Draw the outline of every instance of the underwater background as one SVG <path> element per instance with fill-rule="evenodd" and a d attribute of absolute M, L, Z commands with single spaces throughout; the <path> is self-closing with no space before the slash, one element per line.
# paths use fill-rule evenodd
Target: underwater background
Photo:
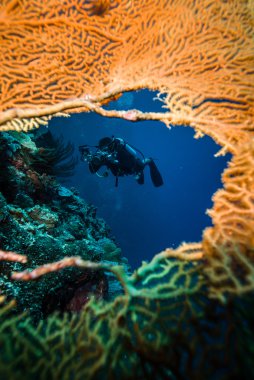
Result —
<path fill-rule="evenodd" d="M 1 0 L 0 5 L 0 380 L 225 380 L 254 380 L 254 314 L 253 301 L 254 279 L 254 69 L 253 18 L 254 0 L 44 0 Z M 97 176 L 89 171 L 88 164 L 80 159 L 79 146 L 86 144 L 94 146 L 105 136 L 122 138 L 146 157 L 153 157 L 163 178 L 163 186 L 155 187 L 150 177 L 149 168 L 145 167 L 145 183 L 140 186 L 132 176 L 120 177 L 116 188 L 114 175 L 104 176 L 104 167 Z"/>
<path fill-rule="evenodd" d="M 158 188 L 154 187 L 150 178 L 149 167 L 145 168 L 145 185 L 138 185 L 133 176 L 119 177 L 119 186 L 115 188 L 115 179 L 111 173 L 107 178 L 101 178 L 91 174 L 86 163 L 79 161 L 72 176 L 63 182 L 68 187 L 74 186 L 79 192 L 80 196 L 97 207 L 97 215 L 103 217 L 111 229 L 113 235 L 133 269 L 138 267 L 143 260 L 150 261 L 156 253 L 163 251 L 166 247 L 177 248 L 182 241 L 197 242 L 202 239 L 202 231 L 211 224 L 211 218 L 206 214 L 206 210 L 212 207 L 212 195 L 222 186 L 221 175 L 231 157 L 230 153 L 224 156 L 214 157 L 220 148 L 208 135 L 199 140 L 193 139 L 194 131 L 184 125 L 169 129 L 159 122 L 153 121 L 148 121 L 133 123 L 119 119 L 106 119 L 93 113 L 79 115 L 72 115 L 69 119 L 55 118 L 49 123 L 49 129 L 53 136 L 62 137 L 66 143 L 71 142 L 75 147 L 75 155 L 79 157 L 78 146 L 86 144 L 96 146 L 101 138 L 107 136 L 121 137 L 127 142 L 142 152 L 145 156 L 154 158 L 164 180 L 164 185 Z M 116 101 L 111 102 L 106 108 L 111 109 L 125 109 L 136 108 L 145 111 L 163 112 L 162 103 L 156 99 L 156 93 L 144 90 L 136 93 L 132 92 L 124 94 Z M 100 173 L 106 171 L 101 169 Z"/>

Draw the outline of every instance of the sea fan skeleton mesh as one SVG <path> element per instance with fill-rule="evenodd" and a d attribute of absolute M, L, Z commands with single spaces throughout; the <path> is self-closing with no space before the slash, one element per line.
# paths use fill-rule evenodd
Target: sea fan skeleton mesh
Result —
<path fill-rule="evenodd" d="M 254 79 L 253 0 L 195 0 L 130 0 L 117 1 L 47 0 L 40 2 L 33 0 L 2 0 L 0 8 L 0 90 L 0 130 L 29 129 L 34 123 L 28 124 L 27 119 L 36 120 L 38 126 L 42 120 L 59 112 L 78 112 L 91 110 L 109 117 L 120 117 L 133 121 L 144 119 L 160 120 L 168 125 L 189 125 L 195 129 L 197 138 L 206 133 L 222 146 L 221 154 L 229 151 L 235 155 L 235 161 L 240 162 L 243 154 L 247 162 L 252 162 L 252 148 L 254 109 Z M 143 113 L 137 110 L 121 111 L 107 111 L 102 108 L 103 103 L 124 92 L 144 88 L 158 91 L 158 96 L 168 111 L 164 113 Z M 223 219 L 224 208 L 220 207 L 223 196 L 219 193 L 214 196 L 215 205 L 211 213 L 215 227 L 204 234 L 203 253 L 211 255 L 220 252 L 221 236 L 225 250 L 232 239 L 232 233 L 228 234 Z M 246 215 L 253 215 L 253 186 L 246 180 L 241 186 L 248 191 L 249 207 L 247 214 L 240 204 L 236 207 L 228 203 L 234 219 L 249 223 L 247 239 L 243 238 L 242 225 L 235 223 L 234 242 L 241 238 L 240 252 L 247 254 L 253 264 L 253 241 L 248 237 L 254 233 L 253 218 L 249 222 Z M 225 197 L 232 189 L 233 181 L 230 176 L 226 178 Z M 246 179 L 244 166 L 240 165 L 235 177 Z"/>
<path fill-rule="evenodd" d="M 212 1 L 154 0 L 112 2 L 110 9 L 101 17 L 96 15 L 90 16 L 87 8 L 89 4 L 79 0 L 47 0 L 42 3 L 25 0 L 3 0 L 0 12 L 1 58 L 1 112 L 16 108 L 24 109 L 33 108 L 36 117 L 36 111 L 67 100 L 81 99 L 86 95 L 93 96 L 96 100 L 129 90 L 146 87 L 165 93 L 164 102 L 170 112 L 165 122 L 178 124 L 182 121 L 192 125 L 202 132 L 209 133 L 222 144 L 233 150 L 235 144 L 247 140 L 245 130 L 252 128 L 253 116 L 253 52 L 252 25 L 247 1 Z M 13 112 L 2 114 L 1 121 L 13 117 Z M 53 108 L 44 112 L 54 114 Z"/>
<path fill-rule="evenodd" d="M 0 338 L 4 354 L 0 361 L 0 368 L 13 379 L 20 378 L 9 375 L 19 374 L 18 368 L 23 367 L 28 380 L 40 374 L 40 379 L 72 378 L 74 372 L 77 379 L 114 379 L 118 376 L 122 379 L 133 379 L 133 374 L 138 378 L 174 379 L 178 378 L 199 380 L 204 378 L 225 380 L 253 375 L 253 332 L 251 326 L 254 314 L 246 315 L 245 309 L 251 310 L 252 298 L 236 297 L 234 308 L 231 302 L 222 305 L 207 298 L 207 288 L 210 283 L 200 270 L 203 264 L 198 259 L 200 248 L 199 244 L 193 244 L 189 252 L 185 244 L 177 249 L 182 260 L 176 259 L 176 251 L 168 250 L 166 258 L 163 253 L 158 255 L 149 263 L 145 263 L 130 277 L 119 267 L 112 267 L 106 264 L 86 262 L 77 257 L 69 257 L 58 262 L 42 266 L 32 271 L 13 273 L 13 277 L 25 280 L 37 279 L 52 271 L 57 271 L 69 266 L 77 266 L 84 269 L 94 269 L 112 271 L 124 287 L 124 294 L 109 303 L 92 299 L 80 314 L 59 316 L 55 314 L 40 322 L 36 329 L 28 318 L 20 323 L 7 315 L 12 305 L 6 305 L 0 312 L 1 327 Z M 182 259 L 189 253 L 195 261 Z M 31 359 L 35 365 L 30 367 Z"/>

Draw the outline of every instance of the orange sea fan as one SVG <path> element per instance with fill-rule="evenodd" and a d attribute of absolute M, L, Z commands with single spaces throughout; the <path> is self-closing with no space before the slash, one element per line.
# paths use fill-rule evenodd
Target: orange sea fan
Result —
<path fill-rule="evenodd" d="M 239 250 L 250 258 L 252 250 L 252 236 L 253 191 L 251 166 L 253 162 L 254 109 L 254 77 L 253 0 L 183 0 L 125 0 L 119 1 L 48 0 L 37 2 L 26 0 L 2 0 L 0 7 L 0 130 L 29 129 L 35 124 L 26 122 L 34 116 L 37 126 L 48 117 L 62 111 L 70 112 L 94 111 L 104 116 L 125 118 L 132 121 L 147 119 L 161 120 L 167 125 L 187 125 L 195 128 L 196 136 L 209 135 L 222 147 L 221 154 L 230 151 L 235 157 L 223 177 L 225 187 L 214 196 L 214 208 L 209 212 L 215 226 L 204 232 L 203 251 L 211 257 L 221 251 L 221 246 L 229 246 L 233 238 Z M 137 110 L 119 111 L 103 110 L 103 103 L 126 91 L 136 90 L 142 88 L 156 90 L 167 111 L 163 113 L 142 113 Z M 247 210 L 244 205 L 247 199 Z"/>
<path fill-rule="evenodd" d="M 88 5 L 89 14 L 92 16 L 94 15 L 98 16 L 102 16 L 108 12 L 111 6 L 111 4 L 110 0 L 87 0 L 86 2 Z"/>
<path fill-rule="evenodd" d="M 254 252 L 254 139 L 243 146 L 233 158 L 228 167 L 224 172 L 222 177 L 224 188 L 216 192 L 213 197 L 214 205 L 213 209 L 207 212 L 212 218 L 214 225 L 213 229 L 207 229 L 204 236 L 204 242 L 206 249 L 211 252 L 218 246 L 223 246 L 226 241 L 229 240 L 229 246 L 236 245 L 240 247 L 250 247 Z M 208 243 L 213 241 L 213 245 Z"/>
<path fill-rule="evenodd" d="M 0 261 L 11 261 L 15 262 L 26 263 L 27 261 L 27 257 L 24 255 L 18 254 L 14 252 L 8 251 L 4 251 L 0 250 Z"/>
<path fill-rule="evenodd" d="M 85 100 L 92 99 L 99 105 L 100 100 L 111 97 L 125 91 L 147 87 L 165 94 L 163 101 L 170 112 L 162 121 L 173 124 L 185 123 L 193 126 L 199 131 L 210 135 L 219 143 L 233 152 L 235 145 L 248 141 L 247 132 L 253 133 L 253 117 L 254 111 L 253 82 L 254 49 L 252 35 L 252 19 L 249 2 L 245 0 L 219 1 L 164 0 L 122 1 L 106 1 L 84 2 L 80 0 L 48 0 L 35 4 L 27 0 L 2 0 L 0 10 L 0 54 L 2 61 L 0 69 L 1 85 L 0 111 L 7 111 L 0 115 L 0 124 L 17 117 L 22 119 L 22 113 L 12 109 L 30 109 L 34 110 L 27 116 L 44 116 L 65 109 L 72 111 L 92 109 Z M 108 8 L 110 2 L 110 12 L 103 13 L 103 17 L 90 17 L 87 10 L 94 8 L 103 10 Z M 61 109 L 53 106 L 61 104 Z"/>

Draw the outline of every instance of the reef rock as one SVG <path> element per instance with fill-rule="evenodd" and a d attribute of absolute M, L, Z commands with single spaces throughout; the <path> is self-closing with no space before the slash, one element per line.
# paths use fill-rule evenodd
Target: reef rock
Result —
<path fill-rule="evenodd" d="M 95 207 L 87 203 L 79 197 L 74 189 L 68 189 L 62 186 L 57 182 L 56 178 L 38 170 L 39 166 L 41 149 L 36 147 L 36 141 L 31 134 L 3 133 L 0 137 L 0 249 L 25 254 L 28 258 L 28 264 L 16 263 L 0 263 L 0 286 L 4 294 L 11 298 L 16 297 L 18 311 L 29 309 L 36 320 L 56 310 L 63 311 L 79 311 L 93 293 L 94 297 L 111 299 L 121 292 L 121 288 L 112 276 L 96 271 L 85 272 L 74 268 L 68 268 L 59 273 L 50 274 L 35 282 L 24 283 L 10 280 L 10 273 L 14 270 L 29 269 L 70 256 L 79 256 L 83 259 L 97 262 L 108 261 L 123 265 L 128 269 L 127 261 L 121 255 L 121 250 L 110 235 L 110 230 L 103 220 L 96 217 L 96 211 Z M 44 158 L 43 165 L 44 172 L 46 167 Z"/>

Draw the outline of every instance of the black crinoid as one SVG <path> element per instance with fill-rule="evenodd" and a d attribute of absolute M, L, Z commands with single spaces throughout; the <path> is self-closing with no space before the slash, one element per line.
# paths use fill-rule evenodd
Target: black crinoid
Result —
<path fill-rule="evenodd" d="M 49 131 L 42 134 L 34 134 L 34 140 L 38 150 L 30 155 L 30 166 L 37 172 L 41 174 L 46 174 L 52 176 L 63 177 L 67 177 L 71 176 L 76 165 L 78 161 L 78 158 L 73 156 L 75 148 L 74 145 L 70 142 L 65 143 L 62 136 L 57 137 L 53 136 L 51 132 Z"/>

